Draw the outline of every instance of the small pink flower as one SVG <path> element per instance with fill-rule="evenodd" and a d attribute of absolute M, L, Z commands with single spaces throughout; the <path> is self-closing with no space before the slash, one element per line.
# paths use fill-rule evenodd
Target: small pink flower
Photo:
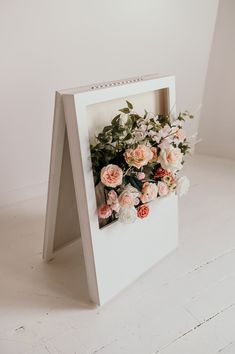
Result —
<path fill-rule="evenodd" d="M 137 173 L 137 177 L 139 180 L 143 180 L 145 177 L 145 173 L 143 172 L 139 172 Z"/>
<path fill-rule="evenodd" d="M 126 190 L 124 190 L 120 195 L 118 199 L 119 203 L 121 207 L 130 207 L 134 206 L 135 202 L 135 199 L 133 198 L 133 194 L 130 192 Z"/>
<path fill-rule="evenodd" d="M 108 192 L 108 195 L 107 204 L 110 205 L 116 202 L 118 198 L 117 195 L 117 193 L 113 190 L 112 190 Z"/>
<path fill-rule="evenodd" d="M 112 210 L 109 205 L 105 204 L 103 205 L 99 208 L 98 213 L 99 218 L 104 219 L 105 219 L 111 216 L 112 214 Z"/>
<path fill-rule="evenodd" d="M 169 189 L 166 183 L 162 182 L 158 182 L 158 192 L 161 197 L 162 197 L 166 196 L 169 192 Z"/>
<path fill-rule="evenodd" d="M 111 208 L 113 211 L 118 212 L 119 212 L 120 206 L 118 201 L 118 197 L 116 191 L 114 190 L 112 190 L 108 192 L 108 196 L 107 203 Z"/>
<path fill-rule="evenodd" d="M 157 197 L 158 192 L 158 188 L 156 184 L 155 183 L 145 182 L 142 189 L 142 193 L 140 197 L 140 198 L 143 204 L 149 202 Z"/>
<path fill-rule="evenodd" d="M 139 145 L 134 149 L 127 149 L 124 154 L 125 159 L 127 163 L 129 166 L 133 166 L 139 169 L 140 168 L 145 165 L 147 165 L 149 161 L 153 158 L 153 153 L 150 148 L 145 145 Z"/>
<path fill-rule="evenodd" d="M 134 199 L 134 206 L 137 206 L 138 205 L 140 201 L 138 197 L 137 197 L 135 198 Z"/>
<path fill-rule="evenodd" d="M 179 129 L 178 129 L 174 135 L 175 135 L 175 137 L 180 141 L 178 142 L 183 142 L 185 140 L 186 136 L 186 135 L 185 131 L 181 128 Z"/>
<path fill-rule="evenodd" d="M 122 184 L 123 173 L 121 168 L 119 166 L 110 164 L 101 169 L 101 181 L 105 186 L 114 188 Z"/>
<path fill-rule="evenodd" d="M 111 205 L 110 206 L 113 211 L 118 212 L 119 212 L 120 208 L 120 205 L 118 201 L 116 202 L 115 202 Z"/>

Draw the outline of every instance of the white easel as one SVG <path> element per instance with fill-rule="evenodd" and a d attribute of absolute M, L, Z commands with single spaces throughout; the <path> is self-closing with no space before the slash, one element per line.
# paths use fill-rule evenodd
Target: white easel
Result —
<path fill-rule="evenodd" d="M 62 91 L 56 93 L 51 159 L 47 207 L 44 246 L 43 256 L 45 260 L 50 260 L 58 250 L 81 237 L 84 256 L 90 297 L 93 302 L 100 305 L 109 300 L 177 246 L 178 240 L 178 230 L 177 197 L 171 196 L 160 201 L 152 203 L 152 216 L 144 221 L 125 226 L 118 222 L 99 230 L 96 212 L 96 201 L 91 164 L 89 146 L 89 140 L 93 133 L 92 128 L 104 125 L 102 120 L 113 118 L 109 114 L 113 108 L 120 107 L 120 101 L 131 98 L 139 107 L 156 109 L 156 102 L 166 110 L 175 107 L 175 82 L 173 77 L 145 76 Z"/>

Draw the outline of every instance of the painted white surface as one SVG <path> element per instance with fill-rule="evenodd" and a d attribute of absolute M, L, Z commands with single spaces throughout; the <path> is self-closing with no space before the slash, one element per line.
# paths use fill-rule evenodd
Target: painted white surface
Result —
<path fill-rule="evenodd" d="M 118 1 L 102 0 L 97 1 L 69 0 L 33 1 L 23 0 L 19 1 L 1 1 L 0 22 L 0 39 L 1 45 L 0 68 L 1 73 L 0 88 L 1 99 L 0 112 L 0 205 L 42 194 L 41 183 L 45 191 L 48 177 L 54 98 L 55 91 L 62 88 L 72 87 L 82 84 L 110 80 L 151 73 L 175 74 L 177 81 L 177 108 L 194 110 L 201 103 L 203 88 L 218 2 L 217 0 L 137 0 L 122 0 Z M 192 131 L 196 130 L 198 120 L 195 120 Z M 30 185 L 35 187 L 32 192 Z"/>
<path fill-rule="evenodd" d="M 220 0 L 220 5 L 218 11 L 218 15 L 216 23 L 215 31 L 209 64 L 202 110 L 200 124 L 200 136 L 203 140 L 198 147 L 198 151 L 204 153 L 222 157 L 235 159 L 235 130 L 234 126 L 235 112 L 234 102 L 235 92 L 235 4 L 235 0 Z"/>
<path fill-rule="evenodd" d="M 176 196 L 169 197 L 162 200 L 151 203 L 151 211 L 147 221 L 137 220 L 133 225 L 125 225 L 117 222 L 102 229 L 99 229 L 95 191 L 90 155 L 89 106 L 103 103 L 111 115 L 113 107 L 111 103 L 123 97 L 122 108 L 125 104 L 125 99 L 135 95 L 140 107 L 140 102 L 146 102 L 146 93 L 150 93 L 151 99 L 153 91 L 166 89 L 166 110 L 171 112 L 175 117 L 175 80 L 174 76 L 153 77 L 128 84 L 95 90 L 71 90 L 63 92 L 64 111 L 71 157 L 73 175 L 81 233 L 90 297 L 94 303 L 101 305 L 108 301 L 135 280 L 156 263 L 177 247 L 178 241 L 178 205 Z M 57 193 L 53 184 L 57 185 L 58 178 L 60 174 L 58 166 L 62 164 L 53 162 L 58 158 L 58 154 L 53 154 L 52 159 L 50 186 L 54 188 L 49 189 L 49 203 L 45 233 L 44 258 L 51 259 L 51 246 L 53 242 L 55 221 L 52 215 L 57 208 Z M 62 107 L 59 100 L 56 107 L 55 127 L 59 126 L 58 121 L 62 116 Z M 62 135 L 56 127 L 53 151 L 56 151 L 56 143 L 60 149 L 63 139 L 59 142 L 56 137 Z M 97 112 L 95 119 L 103 123 L 105 118 Z M 152 99 L 150 110 L 156 114 L 154 98 Z M 171 222 L 167 223 L 170 217 Z M 145 238 L 148 232 L 148 239 Z M 60 129 L 64 132 L 64 127 Z"/>
<path fill-rule="evenodd" d="M 234 289 L 235 275 L 234 198 L 235 190 L 234 181 L 235 165 L 233 161 L 217 159 L 204 156 L 194 156 L 186 170 L 191 179 L 192 186 L 189 194 L 180 200 L 180 247 L 172 254 L 102 308 L 96 308 L 87 302 L 88 295 L 84 269 L 84 262 L 79 243 L 65 249 L 50 263 L 46 264 L 41 261 L 41 254 L 44 226 L 45 198 L 38 198 L 9 207 L 0 209 L 0 243 L 1 290 L 0 297 L 0 352 L 6 354 L 63 354 L 133 354 L 216 354 L 233 354 L 235 349 L 235 294 Z M 223 193 L 218 194 L 218 179 L 223 186 Z"/>

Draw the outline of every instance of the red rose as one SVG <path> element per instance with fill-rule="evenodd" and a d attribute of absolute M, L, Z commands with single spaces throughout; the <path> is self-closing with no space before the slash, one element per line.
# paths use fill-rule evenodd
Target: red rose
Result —
<path fill-rule="evenodd" d="M 148 216 L 150 208 L 149 208 L 148 204 L 144 204 L 140 206 L 137 209 L 137 216 L 142 219 Z"/>
<path fill-rule="evenodd" d="M 160 167 L 155 171 L 154 178 L 161 178 L 167 175 L 168 175 L 168 171 L 167 171 L 164 169 Z"/>
<path fill-rule="evenodd" d="M 155 171 L 154 175 L 154 179 L 163 178 L 164 181 L 169 184 L 173 184 L 174 182 L 174 178 L 171 172 L 168 171 L 160 167 Z"/>

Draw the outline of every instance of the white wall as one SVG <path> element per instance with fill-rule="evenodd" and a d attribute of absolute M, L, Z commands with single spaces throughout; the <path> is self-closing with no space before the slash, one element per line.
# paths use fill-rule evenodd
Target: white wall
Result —
<path fill-rule="evenodd" d="M 202 141 L 198 148 L 199 152 L 216 155 L 222 157 L 231 158 L 235 159 L 235 0 L 220 0 L 214 38 L 210 58 L 207 77 L 200 123 L 200 134 Z"/>
<path fill-rule="evenodd" d="M 0 95 L 1 99 L 0 110 L 1 127 L 0 132 L 0 206 L 9 203 L 45 192 L 48 176 L 54 97 L 55 90 L 95 82 L 151 73 L 176 74 L 177 82 L 177 105 L 179 109 L 195 109 L 201 102 L 218 1 L 212 0 L 103 0 L 96 1 L 86 0 L 26 0 L 16 1 L 1 0 L 0 23 L 0 41 L 1 45 L 0 66 Z M 192 131 L 197 130 L 197 121 L 194 121 Z"/>

